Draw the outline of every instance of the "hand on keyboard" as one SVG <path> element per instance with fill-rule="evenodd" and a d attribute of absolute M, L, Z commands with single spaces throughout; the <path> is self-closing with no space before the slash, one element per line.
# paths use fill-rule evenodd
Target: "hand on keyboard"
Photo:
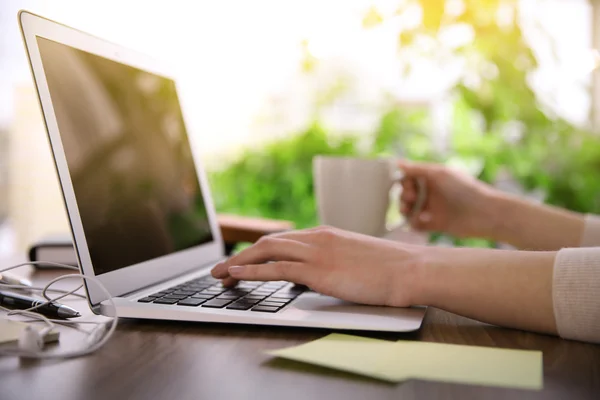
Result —
<path fill-rule="evenodd" d="M 353 302 L 377 305 L 407 306 L 412 304 L 412 281 L 425 255 L 440 250 L 427 247 L 407 245 L 327 227 L 320 227 L 299 231 L 282 233 L 263 238 L 257 243 L 213 268 L 212 274 L 215 278 L 222 279 L 225 286 L 235 285 L 237 281 L 276 281 L 283 280 L 305 285 L 318 292 Z"/>

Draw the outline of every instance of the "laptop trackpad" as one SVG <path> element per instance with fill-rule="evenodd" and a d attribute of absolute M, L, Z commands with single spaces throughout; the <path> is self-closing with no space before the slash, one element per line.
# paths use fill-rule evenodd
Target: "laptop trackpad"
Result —
<path fill-rule="evenodd" d="M 336 321 L 339 327 L 347 326 L 355 329 L 393 327 L 399 330 L 411 330 L 418 329 L 425 313 L 425 307 L 419 307 L 403 308 L 362 305 L 341 300 L 311 292 L 300 296 L 291 306 L 285 314 L 294 319 L 308 320 L 316 322 L 321 321 Z"/>

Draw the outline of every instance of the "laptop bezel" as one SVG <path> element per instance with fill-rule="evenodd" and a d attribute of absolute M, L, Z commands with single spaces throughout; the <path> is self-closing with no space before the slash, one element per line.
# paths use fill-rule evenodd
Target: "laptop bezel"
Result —
<path fill-rule="evenodd" d="M 82 224 L 54 111 L 37 41 L 38 36 L 82 50 L 114 61 L 132 66 L 173 80 L 178 85 L 171 68 L 161 61 L 43 17 L 21 9 L 17 15 L 40 104 L 48 138 L 62 192 L 80 269 L 84 275 L 97 277 L 113 296 L 118 296 L 165 281 L 218 261 L 224 257 L 224 249 L 210 190 L 193 133 L 189 129 L 189 123 L 186 127 L 193 155 L 195 166 L 203 196 L 214 241 L 208 243 L 99 275 L 95 274 Z M 96 285 L 85 284 L 90 305 L 93 309 L 106 298 Z M 179 98 L 185 122 L 186 116 L 184 100 Z"/>

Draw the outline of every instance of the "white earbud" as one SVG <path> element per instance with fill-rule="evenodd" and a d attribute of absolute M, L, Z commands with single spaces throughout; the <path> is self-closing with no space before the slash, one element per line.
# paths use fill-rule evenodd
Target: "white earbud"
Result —
<path fill-rule="evenodd" d="M 41 290 L 43 296 L 47 301 L 25 310 L 10 310 L 6 316 L 19 315 L 31 318 L 36 322 L 45 322 L 46 328 L 37 329 L 30 325 L 26 326 L 18 339 L 18 348 L 0 349 L 0 357 L 7 356 L 13 356 L 40 359 L 56 359 L 73 358 L 93 353 L 104 345 L 111 338 L 118 324 L 117 308 L 113 298 L 106 288 L 97 278 L 80 274 L 71 274 L 57 277 L 46 284 L 43 289 L 27 288 L 33 290 Z M 84 348 L 63 352 L 44 352 L 45 338 L 55 327 L 53 321 L 34 311 L 41 305 L 50 303 L 70 295 L 82 296 L 75 293 L 82 285 L 70 291 L 65 291 L 57 289 L 50 289 L 53 284 L 62 280 L 80 278 L 96 285 L 104 294 L 113 311 L 111 322 L 93 323 L 97 325 L 87 336 L 87 344 Z M 27 265 L 49 264 L 67 269 L 78 269 L 72 266 L 57 263 L 37 262 L 28 262 L 1 269 L 0 273 L 12 269 Z M 86 321 L 61 321 L 56 322 L 65 325 L 77 325 L 81 323 L 91 323 Z M 48 291 L 62 292 L 61 296 L 52 298 L 47 295 Z M 8 285 L 0 284 L 0 287 L 9 286 L 13 290 L 15 285 Z M 1 305 L 0 309 L 5 309 Z"/>
<path fill-rule="evenodd" d="M 28 324 L 25 328 L 21 334 L 18 341 L 19 350 L 20 349 L 28 353 L 36 353 L 42 350 L 44 345 L 44 337 L 43 333 L 32 326 Z"/>

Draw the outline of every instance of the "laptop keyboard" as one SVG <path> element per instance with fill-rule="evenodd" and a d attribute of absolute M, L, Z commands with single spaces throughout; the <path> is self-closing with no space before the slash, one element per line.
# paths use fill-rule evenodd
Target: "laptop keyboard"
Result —
<path fill-rule="evenodd" d="M 209 308 L 239 310 L 248 310 L 258 312 L 266 312 L 273 313 L 279 311 L 307 289 L 284 281 L 264 282 L 241 282 L 234 288 L 226 288 L 222 286 L 221 282 L 209 276 L 204 276 L 156 293 L 138 300 L 138 302 L 195 307 L 199 306 Z"/>

